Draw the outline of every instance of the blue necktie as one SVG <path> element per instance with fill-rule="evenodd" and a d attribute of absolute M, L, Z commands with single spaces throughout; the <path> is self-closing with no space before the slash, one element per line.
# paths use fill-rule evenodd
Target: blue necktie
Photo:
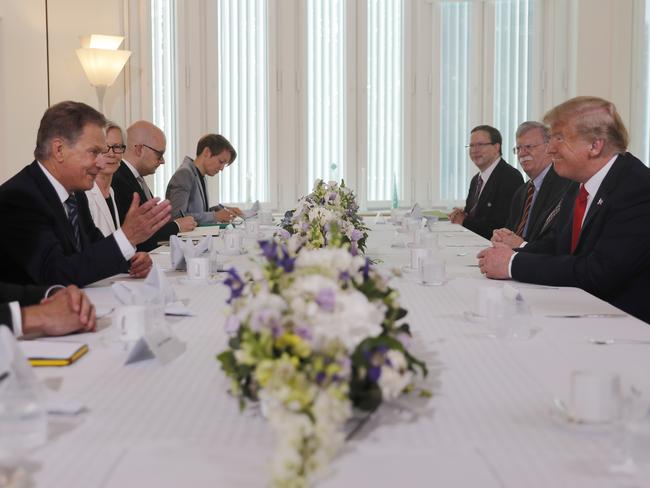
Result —
<path fill-rule="evenodd" d="M 79 219 L 78 206 L 76 198 L 74 194 L 71 194 L 65 202 L 66 210 L 67 208 L 68 219 L 72 227 L 73 232 L 75 240 L 75 247 L 77 251 L 81 250 L 80 234 L 79 225 Z"/>

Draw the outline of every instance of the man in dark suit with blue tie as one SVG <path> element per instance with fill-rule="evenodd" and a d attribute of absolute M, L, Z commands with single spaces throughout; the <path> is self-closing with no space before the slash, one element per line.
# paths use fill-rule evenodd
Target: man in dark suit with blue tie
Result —
<path fill-rule="evenodd" d="M 580 184 L 565 195 L 552 235 L 514 251 L 501 245 L 481 251 L 478 256 L 480 269 L 487 277 L 501 279 L 512 278 L 519 281 L 545 285 L 578 287 L 645 321 L 650 323 L 650 302 L 648 295 L 650 284 L 650 169 L 627 151 L 628 133 L 615 107 L 611 102 L 595 97 L 576 97 L 554 108 L 546 114 L 544 121 L 551 126 L 551 139 L 548 150 L 557 173 Z"/>
<path fill-rule="evenodd" d="M 146 253 L 136 253 L 135 245 L 145 240 L 169 220 L 170 206 L 168 201 L 159 205 L 153 200 L 140 206 L 138 197 L 134 198 L 121 228 L 107 238 L 94 226 L 84 191 L 92 187 L 99 168 L 96 161 L 99 154 L 106 151 L 104 128 L 106 121 L 104 116 L 88 105 L 79 102 L 65 101 L 50 107 L 44 114 L 39 127 L 34 155 L 36 160 L 0 186 L 0 213 L 3 217 L 3 235 L 0 239 L 0 278 L 5 281 L 20 284 L 72 284 L 82 286 L 118 273 L 127 272 L 136 277 L 144 277 L 151 268 L 151 260 Z"/>
<path fill-rule="evenodd" d="M 520 172 L 508 164 L 502 157 L 502 138 L 500 133 L 496 128 L 486 125 L 480 125 L 471 130 L 469 149 L 470 157 L 480 171 L 472 178 L 464 210 L 456 207 L 449 215 L 451 223 L 460 224 L 487 239 L 491 239 L 494 229 L 504 228 L 510 212 L 510 205 L 514 194 L 518 187 L 524 182 Z"/>
<path fill-rule="evenodd" d="M 550 139 L 550 129 L 542 123 L 533 121 L 526 121 L 519 126 L 516 133 L 516 146 L 513 151 L 517 155 L 520 165 L 530 180 L 518 188 L 512 200 L 510 216 L 504 228 L 495 230 L 492 237 L 492 242 L 502 242 L 513 248 L 521 246 L 523 242 L 529 242 L 541 238 L 545 233 L 550 231 L 559 210 L 560 201 L 571 184 L 570 180 L 560 177 L 553 168 L 551 156 L 547 152 L 548 143 Z"/>

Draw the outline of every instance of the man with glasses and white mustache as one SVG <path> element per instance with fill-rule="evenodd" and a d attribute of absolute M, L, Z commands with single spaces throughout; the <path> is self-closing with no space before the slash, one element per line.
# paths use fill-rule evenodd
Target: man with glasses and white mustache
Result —
<path fill-rule="evenodd" d="M 127 212 L 134 193 L 139 194 L 141 201 L 146 202 L 154 197 L 143 177 L 153 174 L 160 165 L 164 163 L 164 154 L 166 146 L 166 139 L 164 134 L 160 129 L 150 122 L 141 120 L 134 123 L 127 130 L 127 146 L 120 165 L 113 177 L 112 186 L 119 215 L 121 221 Z M 137 246 L 139 251 L 150 251 L 158 247 L 158 242 L 168 240 L 171 235 L 193 230 L 197 224 L 194 218 L 190 216 L 177 218 L 168 223 L 157 232 L 149 239 Z"/>
<path fill-rule="evenodd" d="M 470 158 L 480 171 L 471 179 L 465 209 L 456 208 L 449 214 L 449 218 L 452 223 L 459 224 L 487 239 L 491 238 L 494 230 L 504 226 L 510 213 L 510 205 L 514 194 L 518 187 L 524 182 L 520 172 L 511 166 L 503 159 L 501 150 L 502 140 L 501 134 L 496 128 L 486 125 L 480 125 L 472 129 L 470 137 L 470 143 L 466 146 L 469 150 Z"/>
<path fill-rule="evenodd" d="M 530 180 L 519 188 L 513 197 L 510 215 L 505 227 L 494 231 L 491 242 L 501 242 L 512 248 L 520 247 L 524 242 L 536 240 L 551 229 L 559 210 L 560 201 L 566 192 L 571 182 L 557 175 L 552 165 L 552 158 L 547 152 L 548 143 L 550 138 L 550 129 L 542 123 L 531 121 L 526 121 L 519 126 L 516 133 L 517 146 L 512 150 L 518 158 L 521 166 Z"/>

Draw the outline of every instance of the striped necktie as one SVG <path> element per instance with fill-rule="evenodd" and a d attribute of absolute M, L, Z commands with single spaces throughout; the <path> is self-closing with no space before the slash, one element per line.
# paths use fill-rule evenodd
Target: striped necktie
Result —
<path fill-rule="evenodd" d="M 143 191 L 144 192 L 147 199 L 148 200 L 153 198 L 153 196 L 146 182 L 142 176 L 137 176 L 137 180 Z"/>
<path fill-rule="evenodd" d="M 77 251 L 81 251 L 81 245 L 79 223 L 79 219 L 78 204 L 75 195 L 72 193 L 64 203 L 67 210 L 67 216 L 72 228 L 75 241 L 75 248 Z"/>
<path fill-rule="evenodd" d="M 479 199 L 483 184 L 483 180 L 480 174 L 477 181 L 477 185 L 474 194 L 472 205 L 468 213 L 470 217 L 474 217 L 477 207 Z"/>
<path fill-rule="evenodd" d="M 525 201 L 524 208 L 521 219 L 517 227 L 515 233 L 522 238 L 529 218 L 533 200 L 535 190 L 535 186 L 532 180 L 528 182 L 526 201 Z"/>

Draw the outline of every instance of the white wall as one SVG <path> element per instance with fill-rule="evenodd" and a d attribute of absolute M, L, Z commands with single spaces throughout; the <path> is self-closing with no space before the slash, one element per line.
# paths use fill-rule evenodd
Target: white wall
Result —
<path fill-rule="evenodd" d="M 638 108 L 631 106 L 630 95 L 633 82 L 632 36 L 633 0 L 545 0 L 546 8 L 545 30 L 548 36 L 544 70 L 545 78 L 542 111 L 570 96 L 587 94 L 600 96 L 615 101 L 628 127 Z M 146 28 L 147 0 L 48 0 L 51 104 L 66 99 L 75 99 L 97 106 L 95 90 L 88 84 L 74 51 L 79 45 L 79 36 L 94 33 L 127 35 L 124 47 L 135 50 L 125 72 L 107 92 L 105 100 L 105 115 L 124 126 L 150 112 L 147 58 L 149 50 Z M 45 0 L 1 0 L 0 5 L 0 181 L 4 181 L 31 160 L 39 120 L 48 103 L 46 66 Z M 189 17 L 182 20 L 181 32 L 192 39 L 191 48 L 178 56 L 184 71 L 188 73 L 187 86 L 179 99 L 188 101 L 188 109 L 181 111 L 179 124 L 181 151 L 191 153 L 198 136 L 214 129 L 214 114 L 205 112 L 207 105 L 196 97 L 210 97 L 216 83 L 213 74 L 203 72 L 200 63 L 201 42 L 211 39 L 213 23 L 207 22 L 199 0 L 182 0 L 192 4 L 205 19 L 199 26 Z M 270 150 L 286 152 L 277 171 L 283 176 L 276 181 L 280 195 L 294 198 L 301 180 L 296 169 L 301 153 L 300 145 L 292 144 L 293 133 L 284 133 L 280 119 L 271 128 L 281 134 L 282 147 Z M 281 31 L 273 34 L 273 41 L 286 48 L 286 53 L 270 63 L 293 72 L 298 58 L 296 40 L 284 38 Z M 426 201 L 431 191 L 425 184 L 430 178 L 421 178 L 412 189 L 416 197 Z M 287 0 L 272 0 L 269 5 L 281 19 Z M 416 59 L 429 56 L 430 50 L 424 46 L 411 46 L 417 50 Z M 296 100 L 293 96 L 277 102 L 287 104 L 287 110 L 295 110 Z M 425 120 L 427 104 L 423 103 L 417 117 Z M 417 121 L 413 121 L 413 131 L 419 131 Z M 288 203 L 281 196 L 280 208 Z"/>
<path fill-rule="evenodd" d="M 32 161 L 37 129 L 43 112 L 48 105 L 45 21 L 45 2 L 41 0 L 1 0 L 0 5 L 0 182 L 4 180 Z"/>

